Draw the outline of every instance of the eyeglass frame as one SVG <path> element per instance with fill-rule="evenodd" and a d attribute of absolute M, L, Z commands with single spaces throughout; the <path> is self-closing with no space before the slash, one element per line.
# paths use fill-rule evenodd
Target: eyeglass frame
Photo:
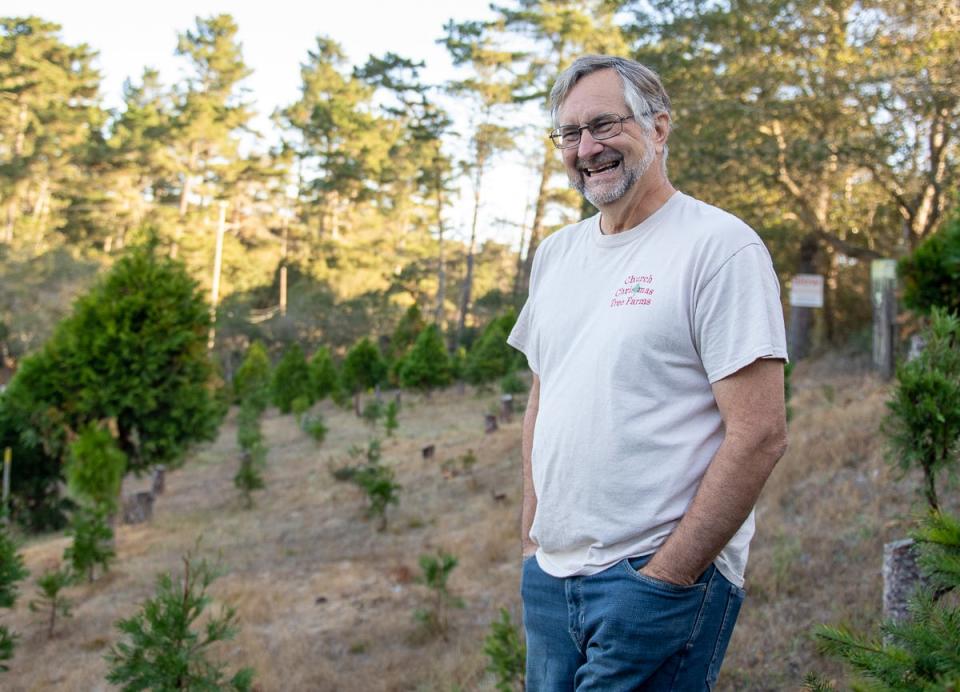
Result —
<path fill-rule="evenodd" d="M 561 136 L 573 134 L 573 126 L 567 126 L 556 128 L 548 134 L 557 149 L 563 150 L 578 147 L 581 141 L 583 130 L 587 130 L 595 141 L 603 141 L 614 137 L 622 133 L 625 120 L 635 119 L 635 115 L 620 116 L 614 113 L 598 115 L 590 122 L 582 126 L 576 127 L 577 141 L 567 145 L 561 145 Z M 612 125 L 615 121 L 619 126 L 616 131 L 600 135 L 596 134 L 593 129 L 599 125 L 604 125 L 608 123 Z"/>

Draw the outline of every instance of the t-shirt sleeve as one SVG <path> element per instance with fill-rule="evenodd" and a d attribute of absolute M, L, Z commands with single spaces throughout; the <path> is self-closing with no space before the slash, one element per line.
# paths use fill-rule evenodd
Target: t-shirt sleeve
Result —
<path fill-rule="evenodd" d="M 695 303 L 694 327 L 696 346 L 710 384 L 730 375 L 760 358 L 787 358 L 786 340 L 779 285 L 769 254 L 763 245 L 758 242 L 746 245 L 727 258 L 700 290 Z"/>

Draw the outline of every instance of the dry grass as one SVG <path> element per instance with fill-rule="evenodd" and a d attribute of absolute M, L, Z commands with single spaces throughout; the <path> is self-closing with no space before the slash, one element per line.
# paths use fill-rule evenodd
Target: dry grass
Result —
<path fill-rule="evenodd" d="M 389 528 L 380 534 L 364 516 L 364 498 L 352 484 L 334 482 L 327 464 L 345 464 L 351 445 L 365 446 L 372 432 L 349 412 L 322 406 L 331 433 L 320 448 L 298 430 L 292 417 L 268 413 L 263 426 L 270 449 L 265 490 L 256 494 L 256 508 L 246 512 L 231 481 L 238 462 L 234 425 L 229 418 L 218 441 L 196 451 L 184 469 L 171 473 L 150 525 L 118 529 L 118 560 L 110 574 L 96 582 L 69 590 L 77 608 L 51 642 L 26 607 L 34 586 L 26 585 L 16 610 L 3 620 L 23 635 L 11 671 L 2 678 L 3 690 L 106 690 L 103 654 L 117 638 L 116 619 L 131 615 L 152 592 L 156 573 L 179 568 L 181 556 L 202 536 L 202 554 L 220 558 L 226 572 L 211 588 L 217 602 L 237 607 L 241 633 L 216 651 L 233 668 L 252 665 L 260 690 L 492 690 L 481 643 L 501 605 L 518 614 L 519 417 L 493 435 L 483 434 L 483 417 L 497 397 L 450 390 L 427 399 L 406 394 L 397 435 L 383 443 L 383 457 L 402 486 L 400 504 L 388 509 Z M 767 486 L 758 508 L 758 529 L 747 577 L 749 594 L 720 679 L 723 690 L 797 689 L 805 672 L 816 670 L 845 683 L 840 667 L 818 657 L 808 635 L 815 623 L 843 621 L 862 628 L 878 622 L 881 586 L 879 573 L 883 542 L 906 535 L 915 504 L 916 478 L 896 480 L 884 462 L 877 430 L 887 387 L 848 360 L 823 360 L 797 367 L 790 449 Z M 460 558 L 449 585 L 467 606 L 452 613 L 449 640 L 423 638 L 411 613 L 426 601 L 424 588 L 415 582 L 418 556 L 441 548 Z M 49 536 L 29 541 L 22 553 L 34 574 L 59 560 L 67 539 Z M 445 478 L 440 466 L 472 449 L 478 459 L 471 474 Z M 436 443 L 436 459 L 423 462 L 419 449 Z"/>

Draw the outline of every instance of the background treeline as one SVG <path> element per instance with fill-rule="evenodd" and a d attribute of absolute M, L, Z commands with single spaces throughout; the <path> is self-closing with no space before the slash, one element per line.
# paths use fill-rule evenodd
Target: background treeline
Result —
<path fill-rule="evenodd" d="M 0 18 L 0 282 L 0 347 L 8 369 L 43 342 L 75 293 L 124 248 L 150 233 L 207 288 L 211 287 L 217 226 L 225 228 L 216 347 L 228 378 L 251 339 L 262 339 L 274 356 L 294 339 L 310 351 L 323 342 L 339 356 L 360 337 L 388 335 L 405 309 L 415 302 L 440 329 L 450 351 L 472 342 L 478 325 L 522 300 L 534 248 L 557 226 L 588 211 L 568 189 L 547 137 L 546 95 L 556 75 L 581 53 L 604 52 L 635 56 L 659 70 L 673 99 L 675 129 L 670 148 L 672 178 L 680 188 L 740 215 L 765 236 L 783 278 L 799 270 L 827 276 L 826 307 L 821 311 L 795 309 L 790 316 L 793 354 L 800 357 L 812 346 L 847 341 L 869 318 L 868 259 L 902 255 L 939 228 L 955 201 L 960 60 L 960 19 L 954 2 L 867 1 L 555 2 L 516 0 L 496 8 L 491 19 L 447 24 L 438 40 L 446 45 L 460 77 L 444 85 L 425 82 L 420 64 L 390 53 L 351 66 L 335 40 L 320 36 L 301 64 L 301 96 L 271 114 L 275 134 L 255 131 L 252 97 L 242 86 L 251 69 L 244 61 L 234 20 L 227 15 L 196 19 L 172 47 L 188 69 L 182 82 L 165 85 L 153 69 L 129 78 L 119 110 L 103 108 L 94 47 L 64 43 L 57 26 L 38 18 Z M 513 148 L 530 163 L 537 182 L 528 213 L 511 247 L 485 241 L 475 213 L 471 228 L 451 228 L 450 211 L 461 185 L 477 210 L 499 157 Z M 469 104 L 469 122 L 454 124 L 447 105 Z"/>

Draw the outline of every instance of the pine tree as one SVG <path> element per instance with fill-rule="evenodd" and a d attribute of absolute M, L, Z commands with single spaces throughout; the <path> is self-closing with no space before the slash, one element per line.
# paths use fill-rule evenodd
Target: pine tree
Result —
<path fill-rule="evenodd" d="M 273 373 L 272 388 L 273 403 L 284 414 L 291 413 L 293 401 L 299 397 L 305 397 L 311 404 L 315 401 L 311 383 L 311 373 L 303 352 L 298 343 L 292 343 L 284 352 Z"/>
<path fill-rule="evenodd" d="M 255 395 L 241 403 L 237 424 L 237 438 L 241 451 L 240 467 L 234 478 L 235 486 L 241 491 L 245 505 L 248 509 L 253 507 L 253 492 L 265 487 L 262 471 L 266 462 L 266 448 L 264 444 L 260 421 L 262 410 L 259 406 L 259 402 Z"/>
<path fill-rule="evenodd" d="M 491 623 L 491 630 L 484 642 L 484 652 L 489 659 L 487 670 L 494 674 L 497 680 L 496 689 L 500 692 L 511 692 L 524 689 L 524 680 L 526 656 L 526 648 L 522 636 L 522 630 L 518 633 L 517 627 L 512 622 L 509 611 L 505 608 L 500 608 L 498 620 Z"/>
<path fill-rule="evenodd" d="M 65 473 L 69 490 L 80 499 L 91 506 L 96 511 L 101 511 L 105 514 L 115 511 L 123 477 L 126 470 L 127 460 L 108 429 L 94 424 L 90 424 L 81 429 L 76 439 L 70 444 L 68 461 Z"/>
<path fill-rule="evenodd" d="M 106 512 L 101 505 L 101 509 L 78 508 L 73 514 L 70 528 L 68 533 L 74 540 L 64 551 L 63 558 L 70 566 L 72 572 L 78 579 L 85 575 L 90 583 L 94 581 L 96 567 L 99 566 L 106 572 L 111 561 L 115 558 L 116 554 L 113 548 L 114 533 L 108 521 Z"/>
<path fill-rule="evenodd" d="M 4 526 L 0 524 L 0 608 L 10 609 L 14 607 L 17 597 L 17 583 L 26 578 L 29 574 L 24 565 L 23 558 L 18 554 L 16 545 L 9 534 L 9 530 Z M 10 670 L 4 662 L 12 659 L 18 635 L 4 625 L 0 625 L 0 672 Z"/>
<path fill-rule="evenodd" d="M 75 577 L 67 566 L 48 570 L 38 577 L 36 582 L 39 592 L 36 598 L 29 603 L 30 610 L 44 615 L 47 625 L 47 639 L 53 638 L 55 626 L 58 616 L 65 618 L 71 616 L 72 602 L 62 593 L 63 589 L 73 583 Z"/>
<path fill-rule="evenodd" d="M 347 354 L 341 367 L 341 381 L 345 389 L 354 395 L 354 406 L 357 417 L 361 416 L 360 403 L 360 393 L 382 383 L 386 374 L 386 366 L 376 345 L 369 338 L 365 337 L 354 344 Z"/>
<path fill-rule="evenodd" d="M 450 575 L 459 562 L 456 557 L 439 549 L 436 555 L 420 555 L 419 562 L 422 572 L 416 580 L 430 590 L 430 605 L 426 608 L 415 610 L 415 618 L 424 626 L 428 633 L 441 636 L 446 640 L 449 627 L 448 612 L 450 608 L 464 608 L 464 601 L 449 591 L 448 582 Z"/>
<path fill-rule="evenodd" d="M 400 367 L 400 382 L 404 387 L 420 389 L 428 392 L 437 387 L 441 387 L 450 383 L 450 362 L 444 343 L 437 326 L 432 324 L 422 331 Z"/>
<path fill-rule="evenodd" d="M 523 357 L 505 342 L 516 319 L 516 315 L 511 311 L 490 322 L 479 339 L 474 344 L 468 354 L 464 370 L 465 379 L 472 384 L 485 384 L 505 375 L 516 367 Z"/>
<path fill-rule="evenodd" d="M 261 341 L 254 341 L 248 348 L 243 361 L 234 375 L 233 386 L 235 399 L 238 403 L 246 401 L 265 410 L 271 396 L 271 375 L 269 358 L 265 347 Z"/>
<path fill-rule="evenodd" d="M 339 383 L 338 373 L 329 349 L 322 345 L 315 352 L 310 361 L 310 378 L 314 399 L 320 401 L 333 394 Z"/>
<path fill-rule="evenodd" d="M 155 596 L 146 601 L 137 615 L 117 622 L 117 626 L 127 638 L 111 648 L 106 658 L 109 665 L 108 682 L 119 685 L 125 690 L 230 690 L 251 691 L 254 672 L 251 668 L 243 668 L 227 680 L 223 666 L 208 659 L 208 650 L 215 643 L 232 639 L 237 631 L 235 610 L 227 605 L 218 613 L 206 616 L 212 599 L 207 590 L 218 574 L 205 560 L 195 560 L 189 555 L 184 558 L 184 576 L 175 579 L 171 574 L 163 574 L 158 578 Z"/>
<path fill-rule="evenodd" d="M 930 507 L 936 509 L 940 506 L 935 481 L 942 471 L 954 470 L 960 460 L 960 317 L 934 307 L 930 325 L 922 334 L 925 342 L 924 349 L 918 357 L 899 366 L 896 373 L 896 383 L 891 399 L 887 404 L 889 412 L 883 423 L 883 431 L 887 434 L 890 458 L 905 471 L 919 466 L 924 476 L 924 495 Z"/>

